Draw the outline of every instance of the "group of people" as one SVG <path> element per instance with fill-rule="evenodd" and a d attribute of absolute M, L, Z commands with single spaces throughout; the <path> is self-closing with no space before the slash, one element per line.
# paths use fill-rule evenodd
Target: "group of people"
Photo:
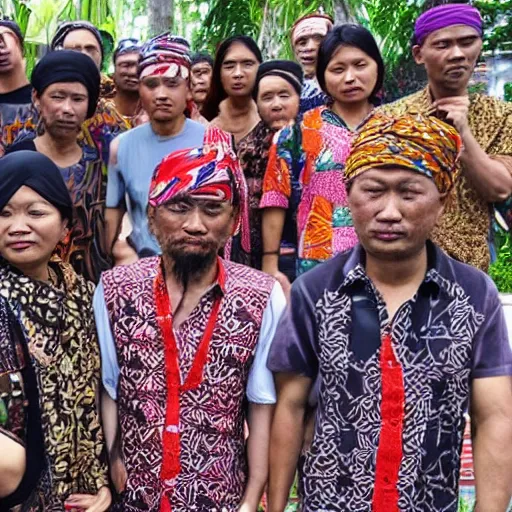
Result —
<path fill-rule="evenodd" d="M 22 30 L 11 20 L 0 21 L 0 318 L 0 511 L 256 512 L 265 494 L 267 511 L 284 512 L 294 478 L 298 478 L 302 511 L 457 512 L 461 448 L 468 410 L 471 416 L 477 512 L 506 512 L 512 495 L 512 350 L 498 291 L 486 272 L 500 248 L 494 243 L 494 206 L 512 196 L 512 105 L 483 94 L 468 94 L 468 85 L 482 48 L 483 21 L 477 8 L 463 4 L 447 4 L 427 10 L 415 22 L 411 53 L 428 74 L 427 88 L 392 104 L 380 105 L 386 67 L 371 32 L 353 23 L 335 26 L 329 15 L 314 13 L 297 20 L 289 33 L 297 61 L 265 60 L 254 39 L 238 34 L 220 43 L 214 56 L 192 52 L 186 39 L 166 33 L 145 42 L 123 38 L 115 49 L 113 78 L 101 74 L 104 52 L 99 30 L 87 21 L 63 22 L 28 81 L 24 71 Z"/>

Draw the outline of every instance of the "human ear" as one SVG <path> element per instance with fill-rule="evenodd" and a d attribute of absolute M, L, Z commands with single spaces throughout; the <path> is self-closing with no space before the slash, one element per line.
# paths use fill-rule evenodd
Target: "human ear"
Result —
<path fill-rule="evenodd" d="M 422 54 L 422 49 L 420 45 L 414 45 L 412 48 L 412 54 L 416 64 L 420 65 L 424 63 L 423 57 Z"/>

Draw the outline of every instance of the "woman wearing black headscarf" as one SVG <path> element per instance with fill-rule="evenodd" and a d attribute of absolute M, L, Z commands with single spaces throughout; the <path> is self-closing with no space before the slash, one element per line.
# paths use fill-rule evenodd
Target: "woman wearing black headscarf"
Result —
<path fill-rule="evenodd" d="M 0 286 L 4 303 L 0 303 L 0 333 L 8 333 L 0 338 L 0 445 L 3 449 L 0 465 L 0 474 L 9 476 L 9 485 L 0 488 L 0 510 L 10 510 L 21 504 L 24 511 L 64 511 L 65 507 L 103 512 L 108 509 L 111 499 L 107 484 L 107 468 L 103 459 L 104 445 L 96 404 L 100 375 L 100 362 L 91 302 L 93 287 L 77 274 L 70 265 L 52 257 L 56 246 L 67 234 L 73 215 L 73 205 L 60 171 L 50 159 L 38 152 L 20 151 L 0 159 Z M 25 463 L 20 455 L 20 445 L 26 450 Z"/>
<path fill-rule="evenodd" d="M 71 228 L 68 236 L 58 247 L 59 257 L 73 265 L 74 269 L 88 280 L 97 282 L 101 272 L 110 267 L 105 244 L 104 212 L 106 192 L 106 170 L 97 148 L 92 144 L 82 144 L 78 141 L 84 121 L 94 115 L 99 96 L 100 74 L 90 57 L 75 51 L 63 50 L 50 53 L 43 57 L 33 70 L 31 81 L 34 91 L 33 96 L 34 106 L 38 111 L 43 130 L 35 139 L 22 141 L 10 148 L 9 153 L 21 150 L 32 150 L 46 155 L 60 168 L 77 212 L 75 224 Z"/>

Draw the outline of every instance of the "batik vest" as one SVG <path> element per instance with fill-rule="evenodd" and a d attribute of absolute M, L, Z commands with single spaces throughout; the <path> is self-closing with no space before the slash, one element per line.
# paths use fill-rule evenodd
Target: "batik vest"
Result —
<path fill-rule="evenodd" d="M 223 261 L 226 273 L 225 290 L 217 323 L 210 343 L 208 361 L 204 369 L 202 382 L 198 388 L 181 394 L 180 404 L 181 468 L 171 499 L 172 512 L 224 510 L 228 512 L 237 510 L 245 488 L 247 473 L 243 429 L 243 407 L 248 377 L 260 331 L 262 319 L 274 282 L 270 276 L 241 265 Z M 106 302 L 115 341 L 120 371 L 118 394 L 118 408 L 122 439 L 122 454 L 128 475 L 127 483 L 119 510 L 158 512 L 162 493 L 160 475 L 162 460 L 162 437 L 167 403 L 164 346 L 157 323 L 153 287 L 161 259 L 156 257 L 143 259 L 133 265 L 117 267 L 102 275 Z M 180 328 L 176 337 L 180 353 L 180 368 L 183 383 L 196 352 L 185 349 L 190 339 L 201 337 L 207 323 L 213 300 L 210 290 Z"/>

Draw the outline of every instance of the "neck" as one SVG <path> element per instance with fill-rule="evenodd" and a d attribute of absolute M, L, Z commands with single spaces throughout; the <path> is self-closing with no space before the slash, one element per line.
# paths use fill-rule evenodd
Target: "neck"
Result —
<path fill-rule="evenodd" d="M 34 141 L 37 149 L 51 159 L 55 156 L 66 157 L 74 155 L 79 150 L 81 150 L 76 138 L 60 139 L 54 139 L 47 131 L 42 135 L 37 137 Z"/>
<path fill-rule="evenodd" d="M 252 96 L 244 96 L 240 97 L 228 97 L 225 104 L 228 114 L 239 116 L 243 116 L 247 114 L 256 109 L 256 106 Z"/>
<path fill-rule="evenodd" d="M 212 264 L 201 273 L 195 275 L 191 275 L 187 282 L 186 289 L 187 293 L 201 291 L 206 289 L 211 286 L 217 277 L 218 267 L 218 260 L 216 257 Z M 184 286 L 182 282 L 176 278 L 174 270 L 174 262 L 172 258 L 163 253 L 162 258 L 164 268 L 166 284 L 169 292 L 172 290 L 177 290 L 184 291 Z"/>
<path fill-rule="evenodd" d="M 136 112 L 139 101 L 139 95 L 137 91 L 124 91 L 118 88 L 114 101 L 116 108 L 121 115 L 126 116 L 134 116 Z"/>
<path fill-rule="evenodd" d="M 19 266 L 17 268 L 26 276 L 34 280 L 43 281 L 47 282 L 50 280 L 49 273 L 48 262 L 40 264 L 32 264 L 27 266 L 27 268 L 23 268 Z"/>
<path fill-rule="evenodd" d="M 356 128 L 361 123 L 374 107 L 368 100 L 363 100 L 365 101 L 353 103 L 342 103 L 335 101 L 332 107 L 332 109 L 338 116 L 342 118 L 349 128 Z"/>
<path fill-rule="evenodd" d="M 393 261 L 378 259 L 368 253 L 366 255 L 366 272 L 369 278 L 373 281 L 378 289 L 380 285 L 385 288 L 390 287 L 397 288 L 413 284 L 418 281 L 418 286 L 424 278 L 427 268 L 427 249 L 425 245 L 421 251 L 407 258 Z"/>
<path fill-rule="evenodd" d="M 29 84 L 27 77 L 22 69 L 17 69 L 11 73 L 4 75 L 0 76 L 0 94 L 5 94 L 16 90 L 24 86 Z"/>
<path fill-rule="evenodd" d="M 429 88 L 431 96 L 434 101 L 440 99 L 448 97 L 463 96 L 467 96 L 468 94 L 467 86 L 464 86 L 458 89 L 451 89 L 449 90 L 435 83 L 429 82 Z"/>
<path fill-rule="evenodd" d="M 160 136 L 167 137 L 174 136 L 180 133 L 183 129 L 186 119 L 185 115 L 183 114 L 167 122 L 158 122 L 152 119 L 150 122 L 152 129 L 155 134 Z"/>

